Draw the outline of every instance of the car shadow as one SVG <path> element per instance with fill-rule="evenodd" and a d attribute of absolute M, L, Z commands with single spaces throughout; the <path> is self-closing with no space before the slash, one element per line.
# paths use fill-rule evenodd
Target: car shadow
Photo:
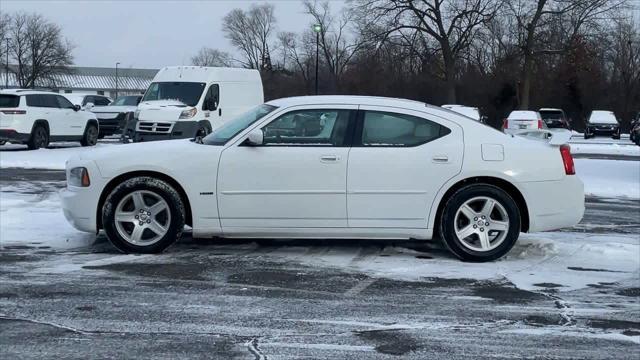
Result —
<path fill-rule="evenodd" d="M 378 239 L 292 239 L 220 238 L 193 238 L 190 232 L 186 231 L 178 242 L 165 251 L 164 256 L 173 253 L 193 252 L 205 254 L 208 252 L 215 251 L 218 246 L 233 251 L 237 246 L 237 253 L 247 253 L 247 245 L 255 246 L 251 252 L 262 253 L 270 253 L 280 249 L 285 251 L 289 248 L 307 247 L 309 254 L 317 253 L 319 249 L 332 248 L 338 248 L 347 252 L 364 252 L 370 254 L 378 253 L 382 257 L 393 256 L 395 252 L 386 252 L 385 249 L 390 248 L 395 249 L 402 248 L 412 250 L 416 258 L 422 259 L 443 258 L 456 259 L 442 244 L 438 237 L 431 240 L 400 240 Z M 92 247 L 91 251 L 95 253 L 111 253 L 116 254 L 121 253 L 111 245 L 105 235 L 101 231 Z"/>

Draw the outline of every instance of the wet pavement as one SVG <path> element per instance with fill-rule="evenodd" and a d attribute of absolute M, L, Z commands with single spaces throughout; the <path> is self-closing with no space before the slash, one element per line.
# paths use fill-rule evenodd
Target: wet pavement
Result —
<path fill-rule="evenodd" d="M 506 276 L 479 280 L 472 272 L 456 277 L 429 276 L 406 280 L 359 270 L 362 263 L 395 264 L 399 261 L 426 266 L 455 261 L 436 242 L 407 242 L 350 240 L 195 240 L 188 235 L 162 255 L 123 255 L 116 252 L 102 235 L 85 247 L 62 249 L 49 246 L 47 238 L 20 245 L 6 245 L 0 251 L 0 358 L 182 358 L 257 359 L 363 359 L 408 358 L 412 359 L 559 358 L 637 359 L 640 354 L 640 281 L 638 270 L 630 273 L 611 268 L 565 265 L 566 272 L 595 277 L 610 273 L 617 281 L 596 281 L 576 290 L 562 291 L 566 285 L 557 281 L 541 281 L 532 289 L 517 288 Z M 574 233 L 640 235 L 640 202 L 636 200 L 588 198 L 584 221 L 570 232 Z M 1 169 L 0 184 L 5 190 L 47 195 L 65 185 L 59 172 Z M 401 257 L 384 249 L 400 244 L 412 252 Z M 23 187 L 25 181 L 47 181 L 41 185 Z M 478 269 L 460 261 L 459 268 Z M 318 258 L 329 263 L 321 265 L 314 264 Z"/>

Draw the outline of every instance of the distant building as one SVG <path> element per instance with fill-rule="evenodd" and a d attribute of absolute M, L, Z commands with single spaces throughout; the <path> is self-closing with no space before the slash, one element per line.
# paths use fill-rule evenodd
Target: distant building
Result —
<path fill-rule="evenodd" d="M 116 75 L 115 68 L 95 67 L 85 67 L 71 66 L 67 72 L 63 74 L 57 74 L 51 79 L 46 80 L 36 86 L 39 89 L 45 89 L 60 93 L 72 93 L 105 95 L 115 99 L 116 92 Z M 146 69 L 118 68 L 118 94 L 122 95 L 129 94 L 139 94 L 144 93 L 158 70 L 156 69 Z M 14 71 L 18 67 L 11 64 L 8 79 L 8 88 L 18 88 L 18 84 Z M 5 89 L 7 82 L 5 66 L 0 69 L 0 88 Z"/>

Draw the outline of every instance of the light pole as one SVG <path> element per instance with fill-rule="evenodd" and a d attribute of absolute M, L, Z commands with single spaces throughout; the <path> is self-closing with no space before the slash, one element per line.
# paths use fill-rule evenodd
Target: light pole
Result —
<path fill-rule="evenodd" d="M 118 96 L 118 65 L 121 63 L 117 62 L 116 61 L 115 70 L 115 98 L 119 97 Z"/>
<path fill-rule="evenodd" d="M 313 30 L 316 34 L 316 52 L 315 73 L 315 95 L 318 95 L 318 76 L 319 54 L 319 35 L 322 30 L 322 26 L 320 24 L 316 24 L 313 26 Z"/>
<path fill-rule="evenodd" d="M 5 38 L 6 42 L 6 61 L 5 66 L 6 64 L 5 73 L 5 89 L 8 89 L 9 69 L 9 42 L 10 38 L 8 37 Z"/>

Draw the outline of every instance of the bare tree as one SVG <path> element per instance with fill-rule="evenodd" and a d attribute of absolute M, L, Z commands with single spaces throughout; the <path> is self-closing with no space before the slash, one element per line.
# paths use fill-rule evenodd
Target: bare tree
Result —
<path fill-rule="evenodd" d="M 522 53 L 522 70 L 520 78 L 520 91 L 519 108 L 528 109 L 530 104 L 531 88 L 531 82 L 536 59 L 544 55 L 560 54 L 565 51 L 573 38 L 579 34 L 582 28 L 590 24 L 604 14 L 610 13 L 612 9 L 625 4 L 625 0 L 519 0 L 508 2 L 506 17 L 511 15 L 516 21 L 517 41 Z M 564 26 L 564 23 L 569 23 L 568 27 L 562 31 L 552 31 L 552 26 Z M 549 37 L 551 33 L 562 35 L 555 39 Z"/>
<path fill-rule="evenodd" d="M 223 30 L 226 36 L 231 42 L 242 54 L 244 59 L 239 61 L 246 67 L 263 70 L 271 70 L 272 66 L 270 50 L 270 45 L 275 32 L 275 27 L 276 19 L 274 15 L 274 6 L 271 4 L 263 4 L 261 5 L 252 5 L 248 11 L 240 9 L 235 9 L 225 16 L 223 20 Z"/>
<path fill-rule="evenodd" d="M 72 64 L 73 58 L 72 54 L 73 46 L 63 38 L 60 27 L 38 14 L 17 13 L 11 16 L 8 33 L 10 38 L 9 47 L 10 56 L 17 66 L 16 75 L 20 87 L 31 88 L 38 86 L 52 87 L 56 86 L 56 75 L 69 71 L 68 66 Z"/>
<path fill-rule="evenodd" d="M 347 8 L 342 11 L 339 16 L 335 16 L 332 12 L 328 0 L 320 4 L 316 1 L 305 0 L 303 3 L 306 13 L 310 15 L 313 19 L 315 24 L 320 25 L 319 40 L 319 46 L 323 57 L 324 63 L 332 77 L 334 89 L 339 89 L 340 79 L 349 65 L 353 57 L 365 43 L 361 38 L 350 35 L 348 26 L 355 20 L 355 14 L 351 9 Z M 314 35 L 309 28 L 303 37 L 315 44 Z"/>
<path fill-rule="evenodd" d="M 233 67 L 233 61 L 231 55 L 228 53 L 217 49 L 213 49 L 208 47 L 204 47 L 199 50 L 197 54 L 191 58 L 191 62 L 193 65 L 200 66 L 223 67 Z"/>
<path fill-rule="evenodd" d="M 442 72 L 446 81 L 447 97 L 449 102 L 456 102 L 456 70 L 457 62 L 473 41 L 478 29 L 493 18 L 503 0 L 367 0 L 361 0 L 359 4 L 363 13 L 370 17 L 370 22 L 375 23 L 383 22 L 386 24 L 383 35 L 387 36 L 399 32 L 405 36 L 407 32 L 416 32 L 434 39 L 438 46 L 438 50 L 441 56 L 443 68 Z"/>

